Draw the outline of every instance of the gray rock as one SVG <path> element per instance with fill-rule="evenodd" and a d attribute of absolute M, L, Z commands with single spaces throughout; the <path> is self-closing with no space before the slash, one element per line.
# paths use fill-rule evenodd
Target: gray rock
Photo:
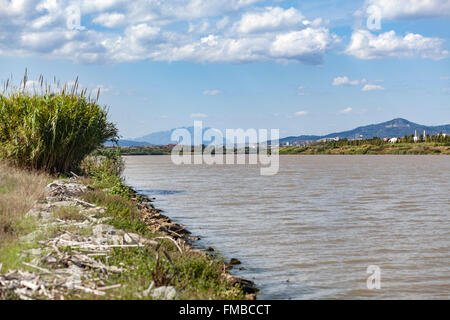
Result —
<path fill-rule="evenodd" d="M 46 194 L 47 198 L 56 200 L 57 199 L 64 199 L 76 197 L 87 191 L 89 189 L 84 185 L 70 182 L 62 180 L 57 180 L 47 185 L 46 190 Z"/>
<path fill-rule="evenodd" d="M 98 237 L 108 235 L 116 235 L 118 234 L 118 230 L 112 226 L 110 225 L 102 224 L 100 224 L 93 227 L 93 234 Z"/>
<path fill-rule="evenodd" d="M 162 286 L 157 288 L 152 291 L 152 298 L 156 300 L 174 300 L 178 298 L 178 293 L 174 287 L 170 286 Z"/>
<path fill-rule="evenodd" d="M 140 241 L 141 239 L 139 235 L 134 233 L 125 233 L 123 237 L 124 244 L 132 244 L 139 243 L 142 241 Z"/>

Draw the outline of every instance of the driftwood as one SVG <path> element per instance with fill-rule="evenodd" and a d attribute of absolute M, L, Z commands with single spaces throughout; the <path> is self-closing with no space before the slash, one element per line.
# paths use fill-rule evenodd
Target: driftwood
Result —
<path fill-rule="evenodd" d="M 97 288 L 97 290 L 104 291 L 120 288 L 123 285 L 119 284 L 115 284 L 117 285 L 105 286 L 107 287 L 101 287 Z"/>

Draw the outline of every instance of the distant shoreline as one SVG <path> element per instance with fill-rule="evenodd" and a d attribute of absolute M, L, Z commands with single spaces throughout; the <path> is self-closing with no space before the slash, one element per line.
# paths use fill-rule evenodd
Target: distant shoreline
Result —
<path fill-rule="evenodd" d="M 323 143 L 300 147 L 280 147 L 280 155 L 287 155 L 291 154 L 298 155 L 450 155 L 450 145 L 447 143 L 413 143 L 381 144 L 341 145 L 330 143 Z"/>
<path fill-rule="evenodd" d="M 375 144 L 368 143 L 354 144 L 343 144 L 332 142 L 324 142 L 302 146 L 281 146 L 279 150 L 279 155 L 369 155 L 450 155 L 450 143 L 423 142 L 419 143 L 399 143 L 393 144 L 389 143 Z M 146 155 L 171 155 L 172 149 L 165 146 L 152 146 L 150 147 L 120 147 L 121 155 L 133 156 Z M 249 154 L 249 149 L 246 147 L 245 153 Z"/>

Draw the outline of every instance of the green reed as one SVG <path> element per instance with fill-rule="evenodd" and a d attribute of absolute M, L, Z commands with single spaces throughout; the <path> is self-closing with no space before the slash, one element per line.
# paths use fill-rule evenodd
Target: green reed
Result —
<path fill-rule="evenodd" d="M 4 160 L 18 167 L 55 172 L 66 173 L 77 168 L 85 156 L 97 149 L 107 140 L 116 140 L 118 136 L 118 131 L 115 125 L 108 121 L 108 110 L 98 104 L 99 90 L 95 99 L 87 95 L 87 89 L 78 92 L 78 80 L 69 88 L 66 84 L 62 89 L 52 90 L 50 86 L 46 84 L 41 76 L 38 83 L 39 89 L 32 92 L 27 88 L 27 77 L 26 74 L 20 87 L 10 89 L 9 80 L 4 86 L 3 92 L 0 96 L 0 160 Z"/>

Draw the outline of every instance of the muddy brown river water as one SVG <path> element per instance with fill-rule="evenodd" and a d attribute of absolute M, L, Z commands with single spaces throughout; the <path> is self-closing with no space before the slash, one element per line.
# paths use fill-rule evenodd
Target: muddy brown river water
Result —
<path fill-rule="evenodd" d="M 201 237 L 199 246 L 211 246 L 227 258 L 239 258 L 246 270 L 235 270 L 234 274 L 254 280 L 260 289 L 260 299 L 450 299 L 450 156 L 295 156 L 280 156 L 280 172 L 274 176 L 261 176 L 259 169 L 253 166 L 237 165 L 210 166 L 206 165 L 173 165 L 169 156 L 126 156 L 126 182 L 140 192 L 156 198 L 155 205 L 176 221 L 184 224 L 192 233 Z M 369 290 L 366 285 L 368 265 L 380 267 L 380 289 Z"/>

